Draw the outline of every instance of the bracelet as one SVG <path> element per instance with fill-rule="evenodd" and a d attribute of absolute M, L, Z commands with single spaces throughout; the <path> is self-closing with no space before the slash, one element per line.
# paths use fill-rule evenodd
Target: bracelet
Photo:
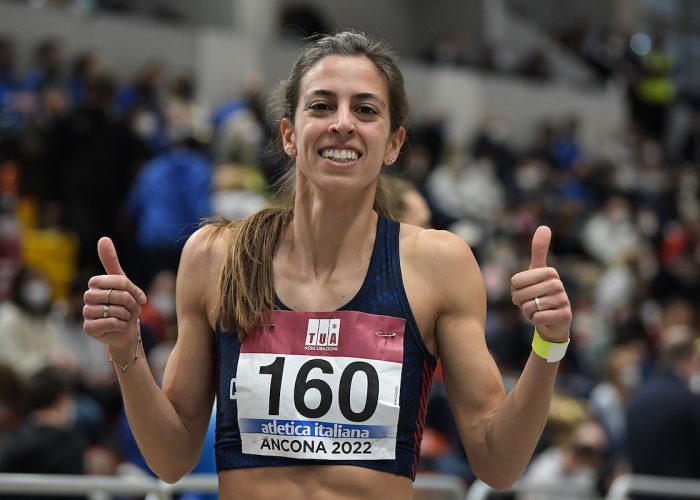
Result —
<path fill-rule="evenodd" d="M 138 359 L 138 354 L 140 345 L 142 344 L 142 340 L 140 326 L 140 321 L 141 320 L 137 319 L 137 326 L 138 334 L 136 347 L 134 355 L 125 365 L 121 365 L 112 359 L 111 354 L 109 360 L 110 364 L 117 367 L 121 369 L 122 373 L 125 373 L 127 369 L 134 361 Z"/>
<path fill-rule="evenodd" d="M 554 342 L 548 341 L 542 338 L 535 327 L 532 345 L 533 352 L 550 363 L 558 362 L 563 358 L 570 342 L 570 338 L 565 342 Z"/>

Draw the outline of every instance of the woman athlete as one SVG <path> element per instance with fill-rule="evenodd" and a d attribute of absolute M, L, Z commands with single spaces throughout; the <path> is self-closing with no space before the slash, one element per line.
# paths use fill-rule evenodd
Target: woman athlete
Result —
<path fill-rule="evenodd" d="M 394 162 L 404 142 L 407 102 L 403 80 L 391 50 L 359 33 L 343 32 L 318 39 L 305 48 L 281 87 L 280 140 L 291 166 L 283 188 L 289 203 L 257 213 L 241 221 L 208 223 L 189 238 L 183 250 L 177 280 L 178 341 L 168 362 L 161 389 L 154 381 L 139 343 L 138 315 L 147 296 L 124 275 L 111 240 L 102 237 L 97 249 L 107 274 L 91 277 L 85 297 L 84 330 L 107 346 L 118 375 L 130 426 L 148 464 L 161 479 L 174 483 L 197 463 L 214 400 L 217 406 L 216 457 L 221 499 L 279 498 L 296 499 L 369 498 L 411 498 L 432 373 L 438 358 L 442 363 L 448 395 L 469 461 L 478 478 L 498 489 L 509 488 L 525 469 L 545 424 L 557 367 L 568 341 L 572 315 L 569 300 L 556 270 L 545 265 L 551 233 L 544 225 L 534 233 L 530 268 L 512 277 L 512 301 L 536 328 L 532 353 L 514 389 L 506 396 L 498 369 L 485 344 L 486 295 L 480 270 L 466 242 L 453 234 L 393 222 L 381 179 L 381 170 Z"/>

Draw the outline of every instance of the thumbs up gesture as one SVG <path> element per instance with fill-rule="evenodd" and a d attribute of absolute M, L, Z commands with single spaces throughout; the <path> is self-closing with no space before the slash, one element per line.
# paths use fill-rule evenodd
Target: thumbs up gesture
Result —
<path fill-rule="evenodd" d="M 136 323 L 140 313 L 140 306 L 146 302 L 146 296 L 144 292 L 130 281 L 126 276 L 120 265 L 114 245 L 110 238 L 104 237 L 98 241 L 98 254 L 106 274 L 92 277 L 88 283 L 89 290 L 85 291 L 83 312 L 85 332 L 110 347 L 123 348 L 132 348 L 136 341 Z"/>
<path fill-rule="evenodd" d="M 546 226 L 539 226 L 533 235 L 531 260 L 529 269 L 516 274 L 511 278 L 511 293 L 513 303 L 519 307 L 525 318 L 533 324 L 544 339 L 554 342 L 565 342 L 569 337 L 572 314 L 569 299 L 556 269 L 546 266 L 547 255 L 551 238 L 551 230 Z"/>

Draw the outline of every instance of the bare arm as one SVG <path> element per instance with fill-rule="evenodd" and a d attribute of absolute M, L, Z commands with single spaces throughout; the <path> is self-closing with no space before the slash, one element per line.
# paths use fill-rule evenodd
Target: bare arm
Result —
<path fill-rule="evenodd" d="M 486 346 L 484 333 L 485 329 L 486 301 L 482 277 L 472 253 L 462 241 L 452 235 L 432 233 L 436 236 L 431 244 L 434 266 L 431 270 L 432 282 L 439 284 L 436 292 L 440 298 L 441 309 L 436 325 L 436 333 L 449 398 L 464 446 L 474 471 L 480 479 L 498 489 L 508 488 L 521 476 L 529 461 L 543 429 L 548 413 L 558 363 L 549 363 L 532 353 L 516 386 L 506 397 L 498 369 Z M 531 269 L 513 278 L 513 300 L 547 338 L 566 340 L 571 319 L 571 313 L 568 300 L 556 272 L 552 268 Z M 548 315 L 532 314 L 535 296 L 546 297 L 552 308 Z M 537 259 L 543 260 L 541 253 L 542 233 L 537 238 L 538 249 Z"/>
<path fill-rule="evenodd" d="M 207 311 L 211 312 L 212 283 L 216 283 L 218 249 L 215 242 L 206 242 L 206 230 L 200 230 L 191 237 L 183 250 L 177 281 L 177 298 L 178 336 L 177 343 L 167 363 L 162 389 L 157 386 L 142 352 L 124 372 L 120 368 L 116 369 L 130 426 L 141 451 L 149 466 L 159 477 L 168 482 L 175 482 L 191 470 L 199 459 L 213 403 L 213 333 L 209 323 Z M 108 274 L 91 278 L 85 297 L 85 331 L 107 345 L 114 361 L 123 366 L 132 359 L 136 348 L 136 320 L 139 310 L 138 299 L 143 293 L 124 276 L 119 264 L 111 241 L 103 238 L 98 245 L 101 260 Z M 111 288 L 110 318 L 103 318 L 102 313 L 107 291 Z"/>

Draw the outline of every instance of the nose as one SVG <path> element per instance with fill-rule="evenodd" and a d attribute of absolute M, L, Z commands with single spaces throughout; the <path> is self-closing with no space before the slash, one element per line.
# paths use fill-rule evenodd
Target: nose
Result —
<path fill-rule="evenodd" d="M 355 126 L 354 117 L 351 110 L 345 107 L 339 107 L 337 111 L 333 122 L 330 127 L 331 132 L 343 135 L 352 134 L 355 130 Z"/>

